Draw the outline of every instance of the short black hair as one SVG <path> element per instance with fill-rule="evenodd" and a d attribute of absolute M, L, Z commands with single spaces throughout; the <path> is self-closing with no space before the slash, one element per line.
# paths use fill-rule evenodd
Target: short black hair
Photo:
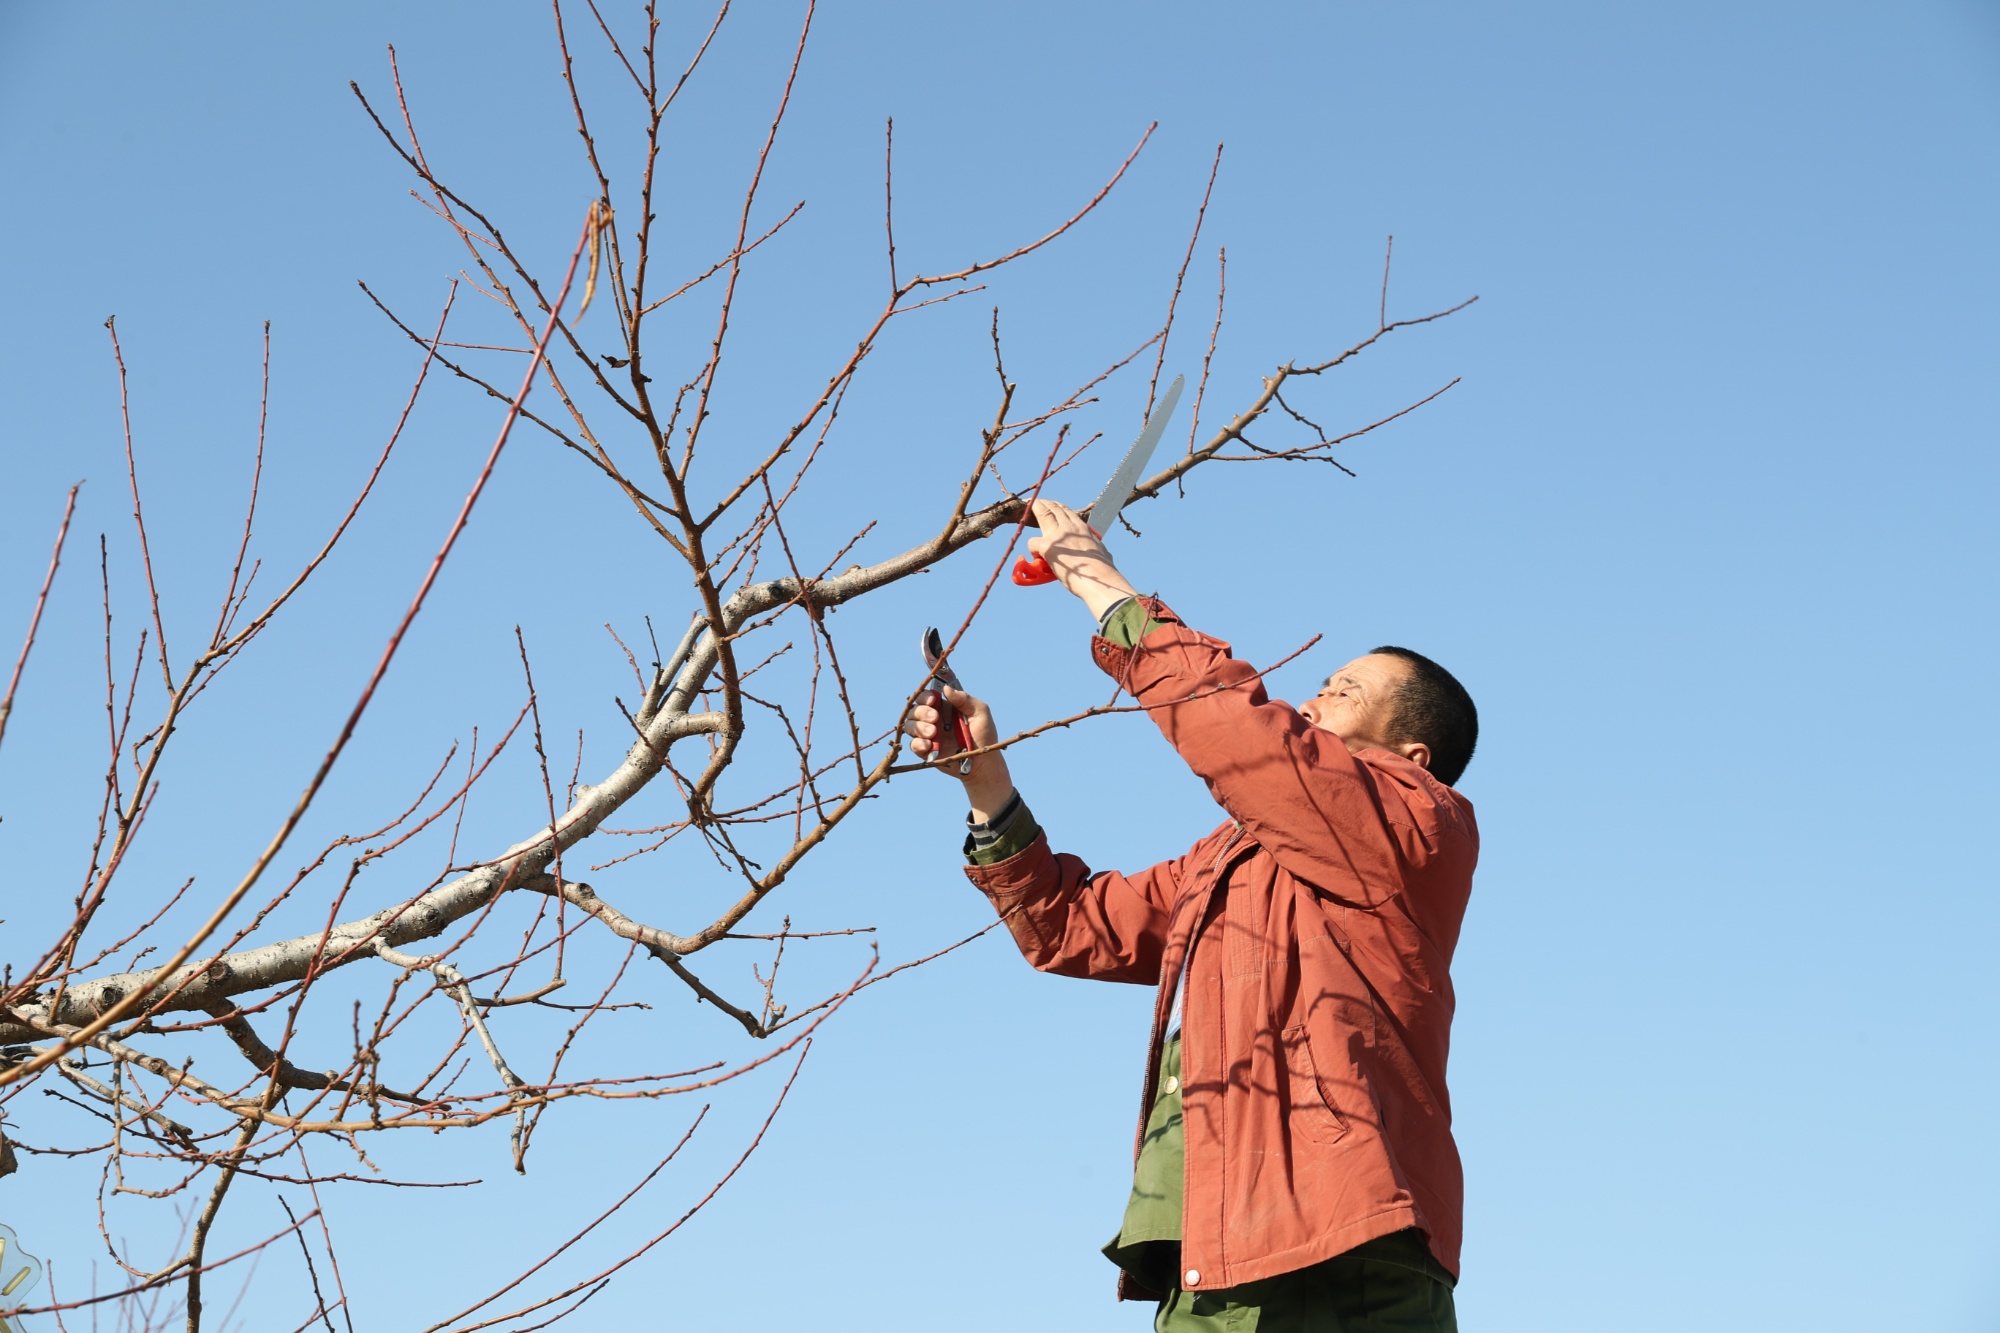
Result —
<path fill-rule="evenodd" d="M 1393 698 L 1394 716 L 1391 725 L 1391 743 L 1422 742 L 1431 752 L 1430 772 L 1447 786 L 1455 786 L 1470 761 L 1477 744 L 1478 724 L 1476 707 L 1468 691 L 1446 669 L 1428 657 L 1402 646 L 1386 645 L 1375 647 L 1371 653 L 1396 657 L 1411 668 Z"/>

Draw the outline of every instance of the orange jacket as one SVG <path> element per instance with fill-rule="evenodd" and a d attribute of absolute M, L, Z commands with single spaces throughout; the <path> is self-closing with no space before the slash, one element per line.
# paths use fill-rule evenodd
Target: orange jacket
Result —
<path fill-rule="evenodd" d="M 1479 841 L 1470 803 L 1415 763 L 1382 749 L 1350 754 L 1339 738 L 1267 695 L 1253 668 L 1149 600 L 1158 627 L 1130 650 L 1096 637 L 1092 655 L 1151 715 L 1231 819 L 1180 857 L 1132 875 L 1092 871 L 1076 856 L 1052 853 L 1045 835 L 1020 854 L 966 872 L 1004 916 L 1025 958 L 1043 972 L 1159 986 L 1140 1113 L 1141 1134 L 1186 952 L 1182 1088 L 1186 1152 L 1181 1283 L 1189 1291 L 1225 1288 L 1305 1267 L 1407 1226 L 1422 1228 L 1439 1263 L 1457 1274 L 1462 1230 L 1462 1168 L 1451 1133 L 1445 1074 L 1454 997 L 1448 969 L 1470 890 Z M 1128 1277 L 1120 1296 L 1145 1295 Z"/>

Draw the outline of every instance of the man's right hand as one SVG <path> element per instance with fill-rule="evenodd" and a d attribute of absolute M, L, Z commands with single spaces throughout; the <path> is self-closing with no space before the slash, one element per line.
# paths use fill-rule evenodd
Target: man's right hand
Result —
<path fill-rule="evenodd" d="M 1093 617 L 1101 621 L 1108 608 L 1137 592 L 1115 566 L 1099 534 L 1075 511 L 1051 500 L 1037 499 L 1032 510 L 1041 534 L 1027 543 L 1030 554 L 1042 558 L 1071 593 L 1083 601 Z"/>
<path fill-rule="evenodd" d="M 985 747 L 999 742 L 998 727 L 987 704 L 969 693 L 946 686 L 941 701 L 937 692 L 927 692 L 908 711 L 901 730 L 910 738 L 910 750 L 921 759 L 945 758 L 957 753 L 960 748 L 941 702 L 947 703 L 966 719 L 975 747 Z M 970 774 L 959 776 L 956 765 L 941 765 L 939 770 L 961 780 L 975 821 L 984 821 L 1003 810 L 1015 791 L 1004 754 L 995 752 L 975 756 Z"/>

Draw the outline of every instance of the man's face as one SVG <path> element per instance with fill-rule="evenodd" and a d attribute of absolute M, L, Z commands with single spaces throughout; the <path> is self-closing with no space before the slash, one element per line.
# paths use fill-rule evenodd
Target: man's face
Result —
<path fill-rule="evenodd" d="M 1396 749 L 1387 742 L 1394 716 L 1394 696 L 1410 671 L 1408 662 L 1388 654 L 1369 654 L 1347 663 L 1326 680 L 1318 695 L 1302 704 L 1299 710 L 1310 722 L 1341 737 L 1350 751 L 1372 748 Z"/>

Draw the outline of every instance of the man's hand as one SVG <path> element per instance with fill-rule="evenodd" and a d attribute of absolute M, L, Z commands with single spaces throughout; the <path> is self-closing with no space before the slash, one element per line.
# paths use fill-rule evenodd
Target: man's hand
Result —
<path fill-rule="evenodd" d="M 1037 499 L 1033 510 L 1042 535 L 1029 541 L 1027 550 L 1045 560 L 1066 588 L 1081 599 L 1097 619 L 1123 598 L 1136 595 L 1136 590 L 1117 570 L 1102 541 L 1078 513 L 1054 501 Z"/>
<path fill-rule="evenodd" d="M 971 694 L 946 686 L 942 702 L 937 692 L 928 692 L 907 712 L 902 729 L 910 738 L 910 751 L 921 759 L 949 757 L 961 749 L 940 702 L 947 703 L 965 718 L 976 748 L 998 743 L 998 727 L 987 704 Z M 1004 808 L 1015 791 L 1004 754 L 997 752 L 975 756 L 971 773 L 960 777 L 956 765 L 943 765 L 940 770 L 961 780 L 975 821 L 985 822 Z"/>

